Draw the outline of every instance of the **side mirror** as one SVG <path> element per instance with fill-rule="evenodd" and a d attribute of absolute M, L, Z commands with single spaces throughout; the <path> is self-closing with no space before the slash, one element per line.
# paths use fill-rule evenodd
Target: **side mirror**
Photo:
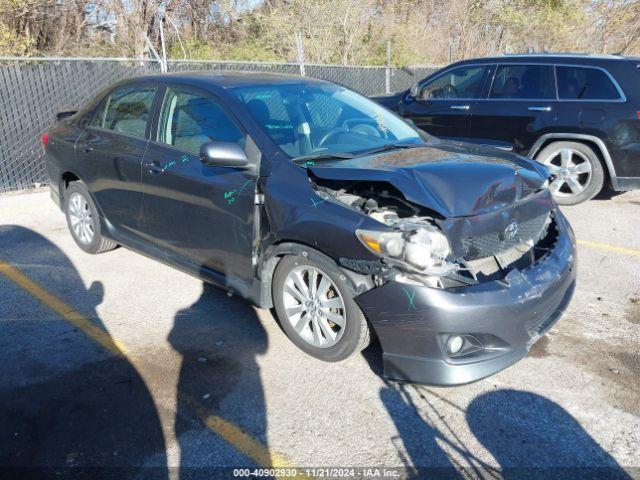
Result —
<path fill-rule="evenodd" d="M 202 163 L 209 166 L 221 166 L 239 168 L 247 168 L 249 164 L 245 151 L 237 144 L 232 142 L 208 142 L 201 146 L 199 156 Z"/>
<path fill-rule="evenodd" d="M 68 111 L 60 111 L 56 113 L 56 121 L 60 121 L 68 117 L 75 115 L 77 112 L 77 110 L 70 110 Z"/>
<path fill-rule="evenodd" d="M 420 87 L 418 83 L 414 83 L 410 88 L 409 93 L 410 96 L 415 99 L 419 99 L 420 91 Z"/>

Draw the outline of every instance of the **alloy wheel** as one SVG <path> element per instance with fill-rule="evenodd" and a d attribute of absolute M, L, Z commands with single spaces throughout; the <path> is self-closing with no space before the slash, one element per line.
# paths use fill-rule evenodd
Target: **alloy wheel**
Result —
<path fill-rule="evenodd" d="M 70 224 L 72 230 L 77 239 L 82 243 L 86 245 L 90 244 L 93 240 L 95 235 L 94 222 L 90 206 L 84 196 L 76 192 L 74 192 L 69 199 L 68 211 Z"/>
<path fill-rule="evenodd" d="M 289 272 L 284 282 L 283 295 L 283 301 L 287 319 L 301 338 L 314 347 L 327 348 L 336 344 L 343 335 L 346 324 L 345 304 L 339 291 L 333 282 L 326 273 L 319 269 L 311 266 L 306 265 L 296 267 Z"/>
<path fill-rule="evenodd" d="M 552 152 L 545 158 L 541 159 L 541 163 L 548 167 L 551 174 L 555 176 L 554 180 L 550 183 L 549 188 L 554 197 L 572 197 L 580 194 L 585 190 L 591 181 L 592 175 L 592 166 L 589 160 L 581 152 L 567 148 L 563 148 Z"/>

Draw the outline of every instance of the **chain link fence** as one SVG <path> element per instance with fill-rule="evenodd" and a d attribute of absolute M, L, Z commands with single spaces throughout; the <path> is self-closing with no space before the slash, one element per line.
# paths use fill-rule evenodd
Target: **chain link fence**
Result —
<path fill-rule="evenodd" d="M 119 80 L 140 75 L 161 73 L 160 63 L 152 60 L 127 59 L 123 58 L 110 59 L 47 58 L 39 59 L 0 58 L 0 193 L 23 190 L 46 184 L 48 179 L 44 161 L 44 154 L 40 139 L 43 132 L 51 126 L 58 111 L 76 109 L 102 89 Z M 308 65 L 273 63 L 170 60 L 166 63 L 168 72 L 185 71 L 237 71 L 268 72 L 297 75 L 303 71 L 306 76 L 335 82 L 368 96 L 400 91 L 407 88 L 413 83 L 433 72 L 435 68 L 424 67 L 397 69 L 382 67 L 361 67 L 326 65 Z"/>

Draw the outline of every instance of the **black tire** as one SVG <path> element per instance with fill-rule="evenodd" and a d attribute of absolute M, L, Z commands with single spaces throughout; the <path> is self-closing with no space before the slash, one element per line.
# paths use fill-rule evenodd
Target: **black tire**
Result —
<path fill-rule="evenodd" d="M 583 190 L 578 193 L 574 193 L 566 182 L 557 193 L 552 190 L 555 201 L 560 205 L 575 205 L 591 199 L 597 195 L 602 189 L 604 185 L 605 176 L 603 166 L 598 155 L 592 148 L 585 144 L 577 142 L 563 141 L 558 141 L 550 144 L 546 147 L 536 156 L 536 160 L 544 164 L 550 158 L 556 158 L 556 163 L 563 150 L 572 152 L 581 164 L 583 160 L 589 163 L 590 169 L 590 174 L 580 174 L 577 178 L 581 185 L 584 183 Z"/>
<path fill-rule="evenodd" d="M 327 362 L 338 362 L 365 348 L 370 343 L 370 332 L 365 316 L 354 300 L 354 291 L 346 277 L 332 260 L 316 252 L 311 252 L 307 256 L 291 255 L 283 257 L 278 264 L 274 273 L 272 285 L 272 293 L 273 301 L 278 318 L 283 329 L 291 341 L 303 351 L 314 357 Z M 295 329 L 285 312 L 284 299 L 285 280 L 291 271 L 300 266 L 314 267 L 326 275 L 337 289 L 344 304 L 344 317 L 345 321 L 344 332 L 334 345 L 326 347 L 317 347 L 306 341 Z"/>
<path fill-rule="evenodd" d="M 97 209 L 92 197 L 84 184 L 80 181 L 71 182 L 65 192 L 64 199 L 64 210 L 69 230 L 76 244 L 84 251 L 91 254 L 96 254 L 101 253 L 115 249 L 118 245 L 111 240 L 104 237 L 101 232 L 101 226 L 100 217 Z M 87 211 L 90 212 L 90 221 L 93 234 L 90 241 L 83 241 L 73 228 L 72 223 L 70 209 L 72 208 L 70 204 L 75 195 L 80 195 L 86 203 Z"/>

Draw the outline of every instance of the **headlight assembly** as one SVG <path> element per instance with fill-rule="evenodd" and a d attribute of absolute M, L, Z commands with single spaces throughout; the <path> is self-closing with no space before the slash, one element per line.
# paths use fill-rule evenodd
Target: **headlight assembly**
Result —
<path fill-rule="evenodd" d="M 411 267 L 406 269 L 426 275 L 444 275 L 459 268 L 446 260 L 452 251 L 445 235 L 436 227 L 426 223 L 422 223 L 418 225 L 411 225 L 411 229 L 400 231 L 387 232 L 367 230 L 357 230 L 356 234 L 361 243 L 371 252 L 386 259 L 397 266 Z"/>

